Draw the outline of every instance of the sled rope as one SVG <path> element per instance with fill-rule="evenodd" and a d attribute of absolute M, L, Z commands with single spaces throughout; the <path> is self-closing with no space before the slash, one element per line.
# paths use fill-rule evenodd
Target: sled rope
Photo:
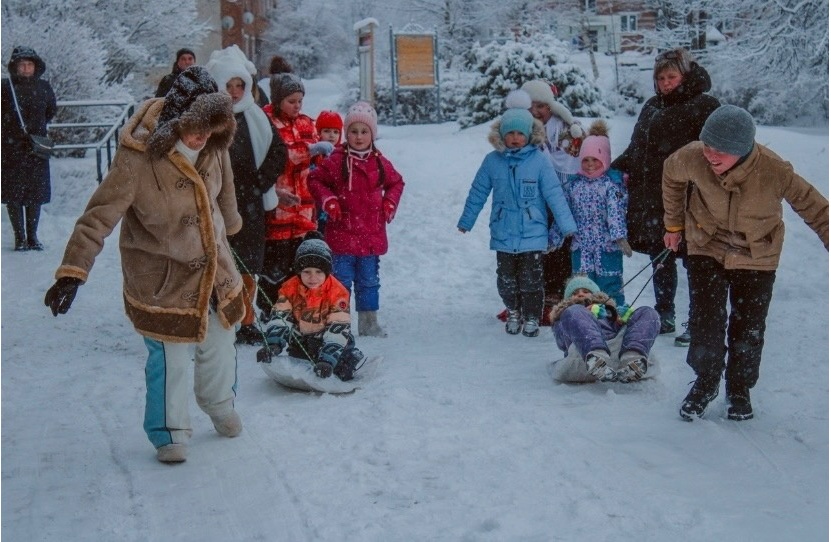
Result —
<path fill-rule="evenodd" d="M 662 266 L 664 261 L 668 258 L 670 251 L 669 247 L 664 249 L 657 256 L 648 263 L 631 278 L 623 284 L 623 285 L 616 293 L 621 293 L 627 285 L 631 283 L 634 279 L 649 267 L 656 263 L 655 269 L 646 281 L 643 286 L 633 300 L 629 304 L 630 307 L 634 307 L 636 302 L 647 286 L 653 279 L 656 272 Z"/>

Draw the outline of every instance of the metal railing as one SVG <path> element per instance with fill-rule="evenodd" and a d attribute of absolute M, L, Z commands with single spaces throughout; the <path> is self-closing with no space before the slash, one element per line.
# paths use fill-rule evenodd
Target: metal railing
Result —
<path fill-rule="evenodd" d="M 104 175 L 111 165 L 115 148 L 118 144 L 119 130 L 133 113 L 135 108 L 135 102 L 119 101 L 75 100 L 77 101 L 57 101 L 57 107 L 121 107 L 115 118 L 94 122 L 64 123 L 53 123 L 48 125 L 49 130 L 89 129 L 108 128 L 103 136 L 94 141 L 85 143 L 78 143 L 58 144 L 54 146 L 54 151 L 69 150 L 94 150 L 96 155 L 97 175 L 99 185 L 102 181 Z M 106 151 L 106 169 L 103 159 Z"/>

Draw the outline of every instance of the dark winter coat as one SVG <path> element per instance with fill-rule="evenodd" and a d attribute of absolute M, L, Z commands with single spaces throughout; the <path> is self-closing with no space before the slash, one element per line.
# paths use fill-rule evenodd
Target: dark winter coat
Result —
<path fill-rule="evenodd" d="M 272 142 L 261 166 L 257 169 L 247 122 L 244 113 L 236 113 L 237 129 L 233 142 L 229 150 L 234 176 L 234 181 L 238 210 L 243 220 L 243 228 L 229 239 L 239 261 L 237 263 L 243 274 L 259 274 L 262 270 L 265 239 L 265 214 L 262 197 L 276 182 L 277 178 L 285 169 L 287 158 L 286 146 L 276 129 L 270 124 L 272 131 Z"/>
<path fill-rule="evenodd" d="M 178 76 L 183 70 L 178 67 L 177 63 L 174 63 L 171 73 L 164 76 L 161 80 L 156 90 L 155 97 L 165 97 L 167 93 L 170 89 Z"/>
<path fill-rule="evenodd" d="M 364 159 L 349 155 L 345 145 L 339 145 L 332 154 L 311 172 L 309 184 L 316 201 L 324 208 L 328 200 L 335 198 L 340 205 L 341 219 L 327 222 L 325 240 L 335 254 L 359 256 L 380 255 L 386 254 L 388 247 L 384 209 L 385 202 L 390 202 L 397 210 L 405 184 L 401 176 L 388 159 L 375 149 Z"/>
<path fill-rule="evenodd" d="M 674 152 L 690 142 L 698 140 L 700 132 L 706 119 L 720 104 L 717 98 L 704 94 L 711 86 L 709 74 L 699 64 L 693 63 L 691 69 L 685 76 L 682 84 L 667 95 L 656 94 L 645 103 L 634 128 L 629 146 L 619 157 L 612 162 L 611 167 L 628 174 L 629 203 L 627 215 L 628 241 L 634 250 L 647 253 L 657 248 L 663 250 L 663 236 L 665 232 L 663 221 L 664 212 L 661 186 L 664 161 Z"/>
<path fill-rule="evenodd" d="M 2 185 L 0 189 L 3 204 L 16 203 L 27 205 L 48 203 L 51 199 L 51 180 L 48 160 L 37 157 L 31 153 L 31 144 L 20 123 L 14 104 L 9 79 L 3 79 L 1 88 L 2 112 Z M 46 69 L 44 61 L 30 48 L 18 47 L 13 51 L 8 68 L 23 118 L 29 133 L 43 136 L 47 135 L 47 125 L 55 115 L 57 108 L 55 95 L 50 84 L 40 78 Z M 31 77 L 22 77 L 17 75 L 17 63 L 24 59 L 32 60 L 35 64 L 35 74 Z"/>

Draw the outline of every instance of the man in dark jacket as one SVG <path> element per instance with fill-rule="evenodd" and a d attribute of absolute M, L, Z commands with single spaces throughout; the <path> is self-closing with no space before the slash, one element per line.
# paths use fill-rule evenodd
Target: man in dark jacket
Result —
<path fill-rule="evenodd" d="M 170 89 L 180 73 L 195 63 L 196 56 L 192 49 L 186 48 L 182 48 L 177 51 L 176 56 L 176 60 L 173 66 L 171 73 L 163 77 L 159 84 L 154 97 L 164 97 Z"/>
<path fill-rule="evenodd" d="M 32 153 L 31 141 L 27 134 L 46 136 L 48 124 L 55 115 L 57 108 L 55 95 L 50 83 L 40 78 L 46 70 L 46 64 L 31 47 L 16 47 L 13 51 L 8 65 L 9 79 L 2 80 L 2 188 L 2 203 L 6 204 L 14 235 L 14 250 L 43 250 L 43 246 L 38 239 L 37 234 L 41 205 L 51 201 L 51 183 L 49 161 Z M 21 123 L 21 115 L 26 128 Z"/>

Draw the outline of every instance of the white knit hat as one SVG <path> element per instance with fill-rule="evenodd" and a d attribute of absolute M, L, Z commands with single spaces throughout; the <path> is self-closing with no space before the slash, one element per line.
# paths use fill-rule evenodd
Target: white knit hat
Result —
<path fill-rule="evenodd" d="M 377 114 L 373 107 L 368 103 L 364 101 L 359 101 L 350 107 L 347 113 L 344 123 L 344 130 L 347 132 L 351 124 L 358 122 L 364 123 L 369 127 L 373 141 L 377 139 Z"/>
<path fill-rule="evenodd" d="M 540 80 L 532 80 L 524 83 L 521 87 L 530 97 L 533 102 L 538 102 L 546 104 L 553 109 L 555 106 L 555 98 L 551 87 L 547 82 Z"/>

